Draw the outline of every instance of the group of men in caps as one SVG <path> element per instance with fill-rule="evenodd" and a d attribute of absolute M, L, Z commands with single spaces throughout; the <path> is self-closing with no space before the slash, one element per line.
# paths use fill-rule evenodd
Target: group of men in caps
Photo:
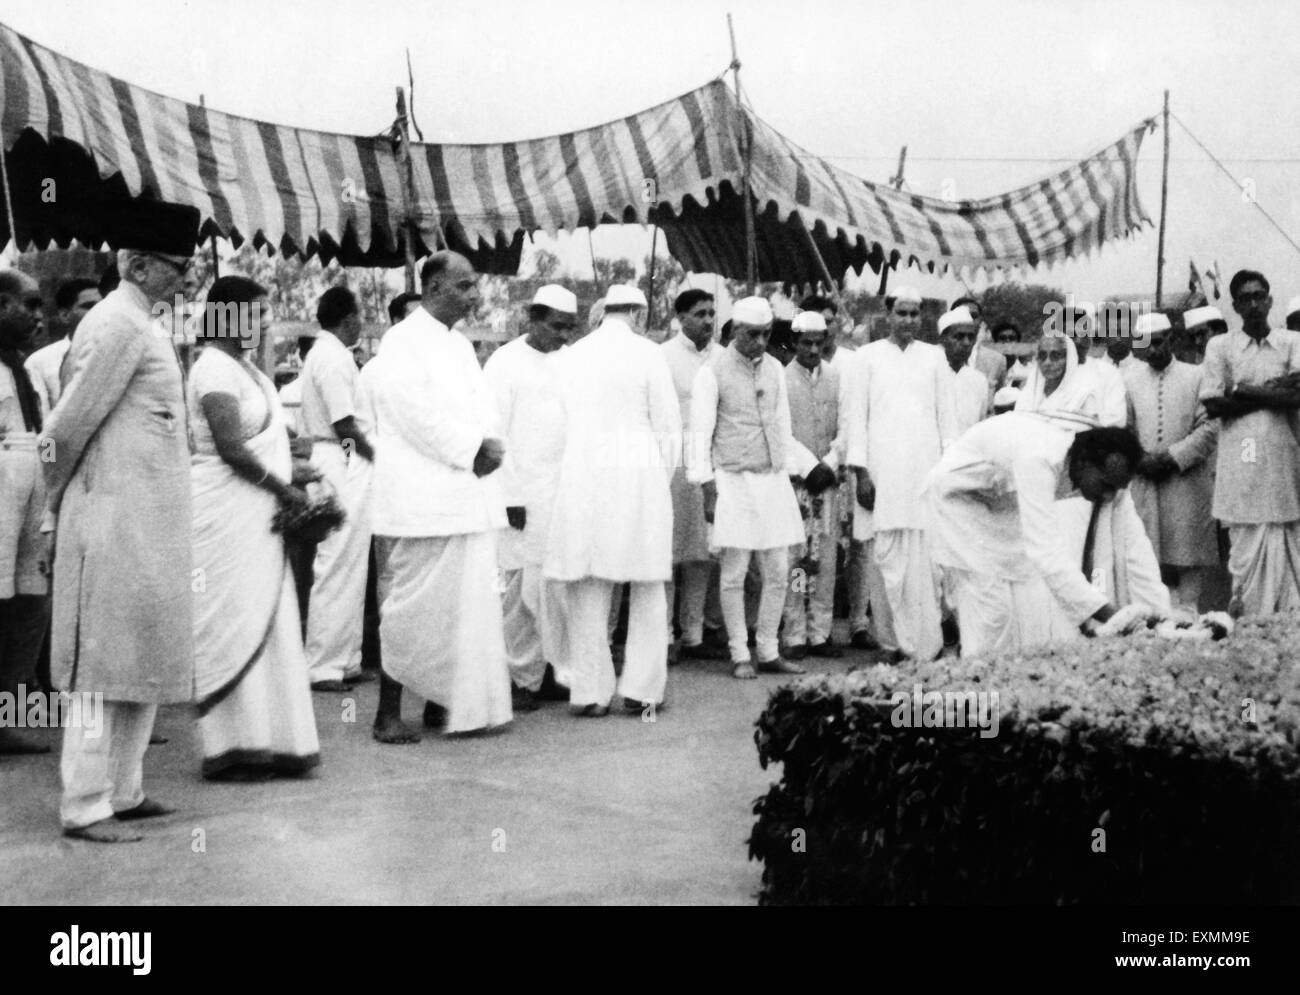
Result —
<path fill-rule="evenodd" d="M 1229 288 L 1244 327 L 1232 333 L 1215 307 L 1188 310 L 1179 341 L 1163 315 L 1144 315 L 1132 336 L 1148 343 L 1131 358 L 1081 336 L 1059 355 L 1040 340 L 1019 400 L 1004 395 L 1013 366 L 990 344 L 977 301 L 965 298 L 940 318 L 937 344 L 920 340 L 922 295 L 897 287 L 888 302 L 887 335 L 854 351 L 838 342 L 839 308 L 827 298 L 808 298 L 792 321 L 794 356 L 785 366 L 770 354 L 773 310 L 763 297 L 735 301 L 726 342 L 714 341 L 715 299 L 695 288 L 675 299 L 678 333 L 660 345 L 646 337 L 647 301 L 636 287 L 615 285 L 586 324 L 569 289 L 543 286 L 529 305 L 524 332 L 481 365 L 457 324 L 479 306 L 478 275 L 464 256 L 440 251 L 423 264 L 420 297 L 403 303 L 375 358 L 359 372 L 349 352 L 360 326 L 355 297 L 330 290 L 317 309 L 322 331 L 304 364 L 298 434 L 349 513 L 345 526 L 318 549 L 306 643 L 315 687 L 347 686 L 358 670 L 367 558 L 374 545 L 384 660 L 373 736 L 384 743 L 414 742 L 421 734 L 402 720 L 403 688 L 424 700 L 423 724 L 455 734 L 500 726 L 560 685 L 577 717 L 603 717 L 615 703 L 640 716 L 664 706 L 669 660 L 728 657 L 734 678 L 800 673 L 805 655 L 837 656 L 832 634 L 837 564 L 847 563 L 851 642 L 897 659 L 933 659 L 958 629 L 965 652 L 1016 650 L 1047 630 L 1020 623 L 1048 616 L 1108 625 L 1125 602 L 1151 610 L 1200 599 L 1203 574 L 1219 565 L 1216 520 L 1229 529 L 1234 603 L 1247 614 L 1300 607 L 1300 332 L 1268 328 L 1269 284 L 1260 273 L 1239 272 Z M 150 312 L 183 286 L 197 225 L 188 211 L 119 237 L 121 285 L 96 306 L 84 286 L 65 301 L 69 316 L 88 313 L 66 347 L 21 363 L 37 323 L 34 284 L 17 273 L 0 273 L 0 466 L 7 483 L 0 583 L 4 677 L 22 673 L 41 637 L 53 577 L 52 677 L 56 687 L 105 693 L 104 736 L 64 730 L 62 822 L 71 834 L 110 836 L 103 823 L 163 812 L 143 791 L 140 766 L 158 706 L 193 696 L 189 481 L 181 364 Z M 621 674 L 616 675 L 610 642 L 625 591 L 628 627 Z M 1052 403 L 1042 375 L 1059 359 L 1065 385 Z M 0 728 L 0 750 L 29 746 Z M 56 455 L 42 465 L 35 451 L 42 435 Z"/>

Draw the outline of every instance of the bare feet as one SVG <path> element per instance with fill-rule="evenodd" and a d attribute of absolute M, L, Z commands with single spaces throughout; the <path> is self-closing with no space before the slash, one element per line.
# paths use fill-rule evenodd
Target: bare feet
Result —
<path fill-rule="evenodd" d="M 117 827 L 107 819 L 84 827 L 74 827 L 64 828 L 63 835 L 68 838 L 101 843 L 120 843 L 137 842 L 144 839 L 143 835 L 129 829 Z"/>
<path fill-rule="evenodd" d="M 419 732 L 402 722 L 400 717 L 382 715 L 376 717 L 372 733 L 374 739 L 379 742 L 387 744 L 412 744 L 421 741 L 421 736 Z"/>
<path fill-rule="evenodd" d="M 115 813 L 115 819 L 126 821 L 159 817 L 173 814 L 176 810 L 146 797 L 141 803 L 133 808 Z"/>
<path fill-rule="evenodd" d="M 742 679 L 756 679 L 757 674 L 752 664 L 745 662 L 735 664 L 732 671 L 733 678 Z"/>

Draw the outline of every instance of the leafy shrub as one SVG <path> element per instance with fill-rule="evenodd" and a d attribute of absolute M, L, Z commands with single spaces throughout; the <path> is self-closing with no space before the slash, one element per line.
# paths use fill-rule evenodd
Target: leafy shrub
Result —
<path fill-rule="evenodd" d="M 898 668 L 878 666 L 841 676 L 809 677 L 775 691 L 757 723 L 756 739 L 761 765 L 782 764 L 782 780 L 757 802 L 749 856 L 764 862 L 762 904 L 1268 904 L 1300 902 L 1300 616 L 1242 621 L 1230 639 L 1215 643 L 1162 639 L 1151 632 L 1072 643 L 1000 660 L 949 659 Z M 997 735 L 987 739 L 975 728 L 907 728 L 894 725 L 894 693 L 910 694 L 917 683 L 926 691 L 997 691 Z"/>

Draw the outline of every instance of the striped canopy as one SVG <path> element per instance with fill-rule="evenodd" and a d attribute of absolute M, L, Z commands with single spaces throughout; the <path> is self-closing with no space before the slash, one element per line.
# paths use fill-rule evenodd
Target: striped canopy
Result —
<path fill-rule="evenodd" d="M 834 275 L 901 259 L 933 267 L 1029 267 L 1078 255 L 1149 223 L 1138 199 L 1134 171 L 1147 121 L 1110 147 L 1039 183 L 984 200 L 950 202 L 907 194 L 854 176 L 800 149 L 738 103 L 720 79 L 630 117 L 564 135 L 494 145 L 411 144 L 413 203 L 404 196 L 398 145 L 386 137 L 361 137 L 305 130 L 238 117 L 153 93 L 57 54 L 0 24 L 0 126 L 20 246 L 102 242 L 93 207 L 107 198 L 143 197 L 197 206 L 204 216 L 204 233 L 354 264 L 398 264 L 404 256 L 405 221 L 414 226 L 417 257 L 436 246 L 438 233 L 489 272 L 516 272 L 524 235 L 608 223 L 659 223 L 674 255 L 688 270 L 745 276 L 742 148 L 753 139 L 751 178 L 759 279 L 804 282 L 821 278 L 814 242 Z M 7 238 L 7 211 L 0 223 Z"/>

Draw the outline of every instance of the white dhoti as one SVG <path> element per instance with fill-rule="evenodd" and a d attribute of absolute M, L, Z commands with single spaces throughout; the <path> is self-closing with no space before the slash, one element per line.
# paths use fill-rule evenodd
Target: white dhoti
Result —
<path fill-rule="evenodd" d="M 341 526 L 318 544 L 314 564 L 305 643 L 305 650 L 311 683 L 359 676 L 361 669 L 361 649 L 363 634 L 365 593 L 371 534 L 367 507 L 371 476 L 371 464 L 357 455 L 349 459 L 340 444 L 316 441 L 313 446 L 312 462 L 335 492 L 346 513 L 346 519 Z"/>
<path fill-rule="evenodd" d="M 1232 577 L 1233 601 L 1240 603 L 1245 616 L 1263 615 L 1300 609 L 1300 520 L 1285 523 L 1229 524 L 1230 552 L 1228 567 Z"/>
<path fill-rule="evenodd" d="M 919 529 L 877 530 L 875 537 L 875 561 L 880 569 L 893 621 L 894 635 L 900 650 L 916 660 L 929 662 L 942 650 L 941 621 L 935 572 L 929 553 L 924 531 Z"/>
<path fill-rule="evenodd" d="M 144 755 L 148 746 L 157 711 L 157 705 L 116 701 L 103 701 L 102 723 L 98 729 L 86 729 L 83 724 L 68 723 L 64 729 L 60 768 L 63 790 L 59 817 L 64 828 L 81 828 L 112 817 L 115 813 L 134 808 L 144 801 L 145 795 L 142 785 Z"/>
<path fill-rule="evenodd" d="M 559 672 L 566 669 L 564 591 L 562 583 L 543 579 L 541 564 L 530 564 L 519 569 L 503 571 L 504 587 L 502 594 L 504 643 L 511 680 L 517 686 L 535 692 L 542 686 L 548 661 Z"/>
<path fill-rule="evenodd" d="M 608 705 L 616 692 L 626 698 L 659 704 L 663 702 L 667 676 L 667 644 L 664 638 L 663 622 L 666 610 L 665 583 L 661 582 L 630 582 L 629 619 L 622 675 L 616 682 L 607 633 L 611 600 L 619 584 L 594 577 L 564 584 L 568 611 L 568 654 L 570 702 L 573 706 Z"/>
<path fill-rule="evenodd" d="M 499 594 L 495 532 L 481 532 L 439 537 L 376 537 L 376 553 L 379 569 L 380 629 L 384 671 L 415 694 L 448 709 L 446 732 L 461 732 L 504 724 L 511 720 L 510 682 L 503 636 L 502 608 Z"/>

